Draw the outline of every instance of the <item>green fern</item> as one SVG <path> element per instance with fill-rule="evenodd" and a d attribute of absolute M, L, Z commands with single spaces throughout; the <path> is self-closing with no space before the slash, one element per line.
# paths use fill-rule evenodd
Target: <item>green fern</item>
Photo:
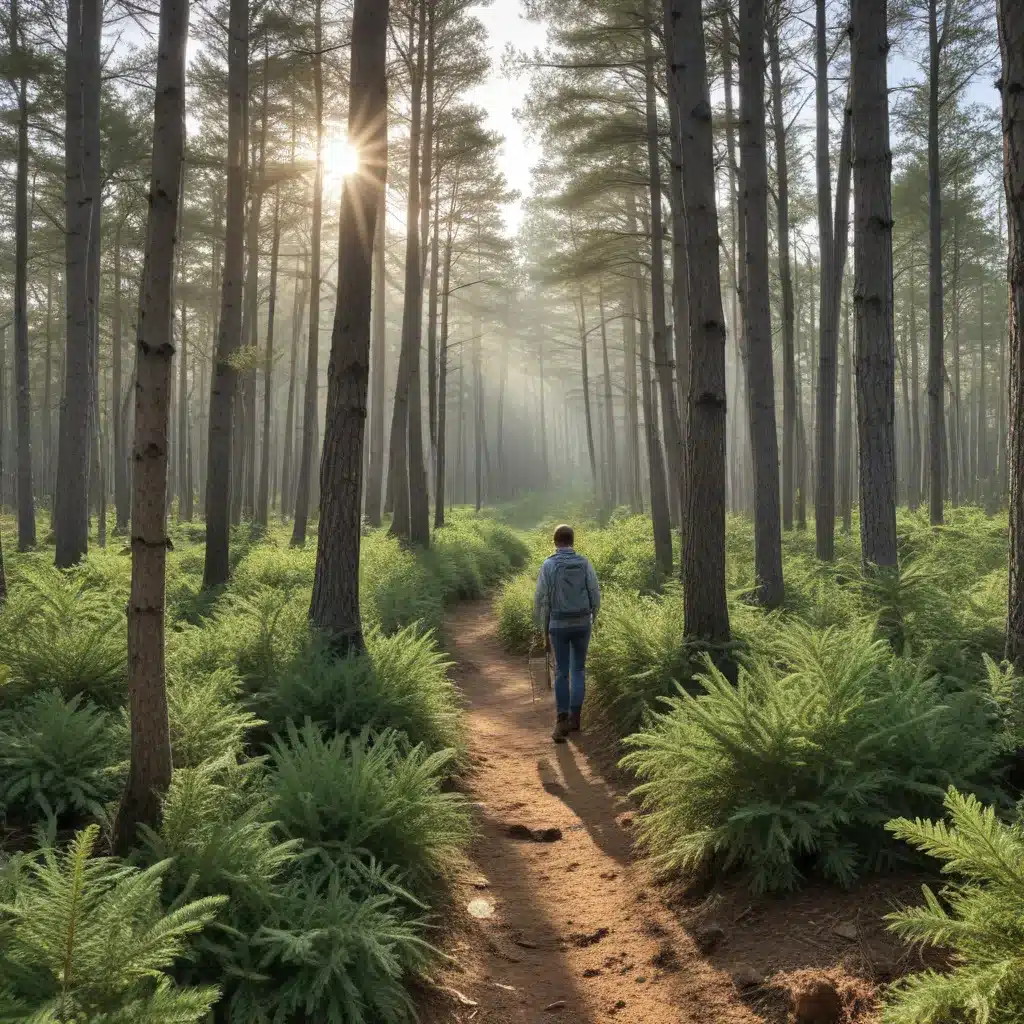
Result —
<path fill-rule="evenodd" d="M 189 903 L 166 915 L 160 907 L 159 889 L 166 862 L 141 871 L 109 858 L 92 856 L 99 828 L 92 826 L 79 833 L 64 855 L 46 848 L 10 897 L 0 904 L 0 1020 L 142 1024 L 172 1021 L 189 1022 L 202 1020 L 218 997 L 216 988 L 192 989 L 176 987 L 166 971 L 188 951 L 188 941 L 212 919 L 224 899 L 212 898 Z"/>
<path fill-rule="evenodd" d="M 264 723 L 240 705 L 241 683 L 231 669 L 220 669 L 207 674 L 172 673 L 167 689 L 169 722 L 174 763 L 176 767 L 195 767 L 205 761 L 228 755 L 241 755 L 249 732 Z"/>
<path fill-rule="evenodd" d="M 1019 953 L 1024 944 L 1024 834 L 1019 825 L 1007 825 L 973 796 L 950 789 L 944 801 L 950 822 L 900 818 L 887 824 L 889 831 L 918 850 L 944 862 L 942 871 L 961 880 L 947 885 L 938 897 L 928 886 L 923 887 L 924 905 L 889 915 L 890 928 L 909 943 L 952 949 L 954 968 L 947 975 L 928 970 L 899 982 L 888 993 L 883 1019 L 888 1024 L 1015 1024 L 1024 1018 L 1024 964 Z"/>
<path fill-rule="evenodd" d="M 8 815 L 22 816 L 41 813 L 45 818 L 58 818 L 70 813 L 103 817 L 103 804 L 116 795 L 123 782 L 128 742 L 126 728 L 110 714 L 97 708 L 77 695 L 66 701 L 57 690 L 32 697 L 19 709 L 0 716 L 0 808 L 6 808 Z"/>
<path fill-rule="evenodd" d="M 310 720 L 326 732 L 358 733 L 365 728 L 379 730 L 390 727 L 404 732 L 413 745 L 422 743 L 432 751 L 448 748 L 464 749 L 459 695 L 448 674 L 450 663 L 438 646 L 432 634 L 420 632 L 415 626 L 390 635 L 373 628 L 366 633 L 367 656 L 340 659 L 312 643 L 283 669 L 272 687 L 254 695 L 253 705 L 268 722 L 271 732 L 282 733 L 290 722 Z"/>
<path fill-rule="evenodd" d="M 251 964 L 228 1005 L 228 1017 L 232 1024 L 276 1024 L 291 1020 L 313 1020 L 327 1024 L 398 1024 L 417 1019 L 407 982 L 438 955 L 423 938 L 423 923 L 408 916 L 409 898 L 396 891 L 392 883 L 373 866 L 351 865 L 321 872 L 299 871 L 285 888 L 271 915 L 250 944 Z"/>
<path fill-rule="evenodd" d="M 416 894 L 427 893 L 456 866 L 472 833 L 466 801 L 460 794 L 442 792 L 441 784 L 456 754 L 451 749 L 429 754 L 422 745 L 408 750 L 404 736 L 388 729 L 371 739 L 367 733 L 358 738 L 340 734 L 327 739 L 309 722 L 300 730 L 289 722 L 286 738 L 277 739 L 271 752 L 275 770 L 271 778 L 273 812 L 287 838 L 301 839 L 330 863 L 344 863 L 351 859 L 373 860 L 398 868 L 403 884 Z"/>
<path fill-rule="evenodd" d="M 873 624 L 866 621 L 850 629 L 817 632 L 797 623 L 781 625 L 765 653 L 752 657 L 735 687 L 711 665 L 700 679 L 705 691 L 700 697 L 681 692 L 669 701 L 650 729 L 627 739 L 631 753 L 622 762 L 643 780 L 637 792 L 649 813 L 641 819 L 640 836 L 665 868 L 688 869 L 708 860 L 749 872 L 754 890 L 794 888 L 810 868 L 846 886 L 862 872 L 886 866 L 899 852 L 885 841 L 883 823 L 895 815 L 936 805 L 947 785 L 989 779 L 994 766 L 991 719 L 979 695 L 969 692 L 943 694 L 939 680 L 894 657 L 886 643 L 873 639 Z"/>
<path fill-rule="evenodd" d="M 65 572 L 32 563 L 22 567 L 12 585 L 10 595 L 0 617 L 0 661 L 10 667 L 12 678 L 6 690 L 14 699 L 40 690 L 59 689 L 67 699 L 80 693 L 103 707 L 116 707 L 126 699 L 127 659 L 127 635 L 124 603 L 117 600 L 115 593 L 91 588 L 85 575 Z"/>

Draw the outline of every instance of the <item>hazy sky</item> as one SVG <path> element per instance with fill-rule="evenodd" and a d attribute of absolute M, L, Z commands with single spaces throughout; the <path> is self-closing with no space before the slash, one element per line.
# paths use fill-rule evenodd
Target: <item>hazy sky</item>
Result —
<path fill-rule="evenodd" d="M 513 114 L 524 98 L 527 86 L 526 77 L 506 77 L 502 70 L 502 56 L 509 43 L 519 49 L 530 50 L 545 43 L 546 34 L 544 26 L 521 17 L 519 0 L 494 0 L 491 5 L 478 7 L 474 12 L 484 24 L 489 34 L 493 68 L 487 82 L 473 92 L 472 99 L 488 111 L 491 128 L 505 136 L 505 145 L 501 160 L 501 167 L 511 187 L 525 195 L 530 189 L 530 172 L 539 155 L 536 148 L 528 144 Z M 519 203 L 505 214 L 511 230 L 517 229 L 520 218 Z"/>

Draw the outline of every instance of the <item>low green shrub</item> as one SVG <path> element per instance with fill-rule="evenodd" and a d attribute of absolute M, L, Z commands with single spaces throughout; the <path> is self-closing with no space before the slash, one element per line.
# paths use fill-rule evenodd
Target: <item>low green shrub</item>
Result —
<path fill-rule="evenodd" d="M 943 862 L 942 873 L 956 877 L 937 894 L 924 885 L 924 905 L 901 910 L 889 916 L 890 929 L 915 946 L 936 946 L 953 951 L 953 969 L 946 974 L 928 970 L 907 977 L 888 990 L 882 1020 L 889 1024 L 1015 1024 L 1024 1018 L 1024 965 L 1019 954 L 1024 944 L 1024 831 L 1019 824 L 1006 824 L 974 797 L 950 789 L 944 800 L 949 822 L 900 818 L 886 825 L 894 837 Z"/>
<path fill-rule="evenodd" d="M 205 761 L 226 755 L 237 756 L 242 755 L 248 733 L 264 723 L 240 704 L 241 683 L 232 669 L 218 669 L 210 673 L 194 675 L 172 674 L 167 683 L 168 712 L 174 765 L 179 768 L 196 767 Z"/>
<path fill-rule="evenodd" d="M 412 745 L 424 744 L 430 751 L 464 747 L 459 696 L 448 674 L 450 664 L 431 634 L 419 633 L 413 625 L 391 636 L 374 629 L 366 634 L 367 656 L 340 659 L 312 643 L 281 671 L 273 686 L 255 695 L 254 705 L 269 724 L 270 733 L 284 733 L 288 722 L 301 723 L 309 720 L 326 733 L 336 732 L 358 734 L 364 729 L 379 731 L 390 727 L 405 733 Z"/>
<path fill-rule="evenodd" d="M 887 643 L 874 639 L 874 623 L 866 622 L 846 630 L 814 631 L 799 623 L 779 624 L 772 651 L 752 658 L 734 686 L 711 665 L 699 679 L 705 692 L 697 697 L 680 691 L 647 730 L 625 740 L 631 751 L 622 762 L 642 780 L 637 793 L 648 813 L 641 820 L 639 836 L 663 868 L 687 870 L 710 860 L 724 869 L 746 870 L 756 891 L 794 888 L 811 870 L 847 886 L 863 871 L 885 867 L 899 852 L 886 839 L 883 824 L 892 817 L 929 811 L 949 785 L 982 787 L 994 777 L 997 756 L 995 718 L 978 689 L 951 690 L 912 663 L 896 658 Z"/>
<path fill-rule="evenodd" d="M 85 573 L 65 573 L 51 567 L 28 563 L 12 574 L 8 598 L 0 617 L 0 662 L 10 667 L 10 680 L 5 688 L 7 701 L 41 690 L 59 689 L 66 699 L 80 693 L 103 707 L 118 707 L 126 698 L 127 662 L 127 630 L 124 600 L 115 594 L 90 587 Z"/>
<path fill-rule="evenodd" d="M 440 628 L 443 618 L 444 595 L 437 579 L 432 577 L 424 561 L 383 531 L 376 531 L 362 539 L 360 567 L 360 605 L 364 628 L 377 628 L 386 633 L 396 632 L 416 622 L 425 630 Z"/>
<path fill-rule="evenodd" d="M 300 839 L 330 864 L 343 864 L 351 860 L 374 861 L 397 868 L 402 883 L 415 894 L 425 894 L 451 873 L 472 833 L 466 800 L 460 794 L 442 791 L 441 785 L 456 754 L 450 750 L 429 753 L 421 745 L 410 749 L 403 735 L 389 729 L 373 737 L 342 734 L 327 738 L 310 722 L 300 729 L 290 722 L 286 736 L 275 741 L 271 753 L 274 766 L 271 783 L 273 813 L 286 837 Z"/>
<path fill-rule="evenodd" d="M 494 605 L 499 639 L 504 650 L 509 653 L 525 655 L 532 649 L 540 649 L 543 644 L 543 635 L 534 624 L 533 611 L 536 575 L 528 571 L 513 576 L 504 583 L 497 595 Z"/>
<path fill-rule="evenodd" d="M 674 588 L 666 598 L 656 598 L 623 591 L 610 591 L 605 595 L 598 625 L 594 632 L 588 657 L 587 706 L 620 736 L 636 732 L 663 698 L 676 694 L 676 683 L 685 681 L 691 673 L 689 661 L 681 641 L 683 609 L 682 593 Z"/>
<path fill-rule="evenodd" d="M 176 985 L 168 971 L 189 951 L 188 943 L 215 915 L 225 900 L 218 896 L 187 903 L 165 914 L 159 899 L 161 880 L 169 865 L 165 862 L 141 871 L 111 858 L 93 856 L 99 827 L 93 825 L 78 834 L 64 855 L 46 848 L 36 859 L 19 862 L 17 876 L 8 875 L 0 884 L 0 1019 L 44 1022 L 81 1021 L 138 1024 L 175 1021 L 184 1024 L 203 1020 L 219 996 L 216 987 L 187 988 Z"/>
<path fill-rule="evenodd" d="M 115 797 L 123 785 L 128 733 L 115 716 L 82 699 L 80 693 L 67 700 L 57 690 L 35 694 L 16 709 L 0 714 L 0 807 L 8 816 L 28 821 L 40 815 L 47 819 L 60 819 L 67 815 L 87 815 L 102 817 L 105 802 Z"/>
<path fill-rule="evenodd" d="M 408 898 L 392 886 L 384 874 L 356 863 L 322 872 L 297 871 L 271 905 L 264 925 L 250 943 L 251 961 L 227 1008 L 230 1024 L 279 1024 L 283 1021 L 306 1020 L 334 1024 L 401 1024 L 418 1019 L 408 987 L 408 979 L 422 972 L 437 952 L 423 940 L 424 924 L 408 914 Z"/>

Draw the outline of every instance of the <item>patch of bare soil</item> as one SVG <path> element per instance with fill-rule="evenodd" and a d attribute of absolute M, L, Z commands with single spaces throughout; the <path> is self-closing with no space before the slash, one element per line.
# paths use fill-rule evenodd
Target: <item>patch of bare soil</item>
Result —
<path fill-rule="evenodd" d="M 626 781 L 615 771 L 612 745 L 601 737 L 584 734 L 563 745 L 552 744 L 553 705 L 546 689 L 533 703 L 527 663 L 501 651 L 489 602 L 459 606 L 447 624 L 456 678 L 466 697 L 475 771 L 467 784 L 477 812 L 478 839 L 470 852 L 471 864 L 457 886 L 455 919 L 439 941 L 452 962 L 438 971 L 420 1009 L 427 1024 L 503 1024 L 551 1021 L 579 1024 L 615 1019 L 623 1024 L 751 1024 L 755 1023 L 860 1024 L 872 1018 L 876 985 L 917 966 L 885 932 L 880 918 L 896 904 L 917 898 L 919 880 L 905 876 L 867 884 L 850 893 L 813 885 L 785 897 L 753 898 L 739 883 L 720 885 L 699 895 L 653 877 L 643 859 L 631 855 L 633 813 Z"/>

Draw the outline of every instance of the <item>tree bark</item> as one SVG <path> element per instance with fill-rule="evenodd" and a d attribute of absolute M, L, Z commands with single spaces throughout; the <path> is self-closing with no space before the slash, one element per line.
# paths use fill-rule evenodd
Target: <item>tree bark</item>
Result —
<path fill-rule="evenodd" d="M 371 362 L 369 434 L 369 465 L 366 486 L 366 513 L 371 526 L 379 527 L 381 523 L 381 507 L 384 475 L 386 382 L 386 217 L 381 213 L 375 239 L 373 332 Z M 380 199 L 380 210 L 385 211 L 386 181 Z"/>
<path fill-rule="evenodd" d="M 437 530 L 445 525 L 446 458 L 447 440 L 447 378 L 450 299 L 452 260 L 452 241 L 450 223 L 444 251 L 444 265 L 441 301 L 440 345 L 438 359 L 437 416 L 437 442 L 435 466 L 435 504 L 434 525 Z"/>
<path fill-rule="evenodd" d="M 592 484 L 595 496 L 599 493 L 599 486 L 590 391 L 589 359 L 588 330 L 582 285 L 579 290 L 579 318 L 581 365 L 581 384 L 583 391 L 583 400 L 588 457 Z"/>
<path fill-rule="evenodd" d="M 831 294 L 835 274 L 833 265 L 835 256 L 832 217 L 831 169 L 829 130 L 829 103 L 826 0 L 816 0 L 815 44 L 816 64 L 816 174 L 819 246 L 819 279 L 820 301 L 819 326 L 819 365 L 817 399 L 815 499 L 816 553 L 819 560 L 832 561 L 834 554 L 835 502 L 835 411 L 837 380 L 836 360 L 837 338 L 828 314 L 832 304 Z"/>
<path fill-rule="evenodd" d="M 908 495 L 908 503 L 911 511 L 917 511 L 921 499 L 922 446 L 920 411 L 919 354 L 917 327 L 915 268 L 916 253 L 911 252 L 909 272 L 910 307 L 910 354 L 911 418 L 911 456 L 909 464 L 910 477 Z"/>
<path fill-rule="evenodd" d="M 645 435 L 649 477 L 650 500 L 656 563 L 659 570 L 666 577 L 671 575 L 673 564 L 673 549 L 669 499 L 667 487 L 664 453 L 658 426 L 657 395 L 653 383 L 651 341 L 648 317 L 642 277 L 638 276 L 636 281 L 637 287 L 637 306 L 639 310 L 640 360 Z"/>
<path fill-rule="evenodd" d="M 764 59 L 765 14 L 764 0 L 740 0 L 740 69 L 742 217 L 746 226 L 745 276 L 748 383 L 751 443 L 754 456 L 755 510 L 755 570 L 758 600 L 769 609 L 781 604 L 784 594 L 779 503 L 779 473 L 776 425 L 768 255 L 767 198 L 768 180 L 765 146 Z"/>
<path fill-rule="evenodd" d="M 64 569 L 80 561 L 87 554 L 89 527 L 89 466 L 94 377 L 94 325 L 98 302 L 99 278 L 92 265 L 97 250 L 91 237 L 100 224 L 99 159 L 100 46 L 102 31 L 102 5 L 100 0 L 69 0 L 67 13 L 65 156 L 66 160 L 65 213 L 66 297 L 65 380 L 61 407 L 56 496 L 53 523 L 56 544 L 55 565 Z"/>
<path fill-rule="evenodd" d="M 669 479 L 668 494 L 670 513 L 674 521 L 679 522 L 681 490 L 683 479 L 682 436 L 674 375 L 676 366 L 667 341 L 665 284 L 664 237 L 660 151 L 660 131 L 657 114 L 657 97 L 655 65 L 649 5 L 650 0 L 646 0 L 645 13 L 649 16 L 645 33 L 646 107 L 651 216 L 651 273 L 653 344 L 655 370 L 660 398 L 666 467 Z"/>
<path fill-rule="evenodd" d="M 295 402 L 297 379 L 297 365 L 306 299 L 303 289 L 306 276 L 306 257 L 303 253 L 301 265 L 297 266 L 292 301 L 291 336 L 291 348 L 284 434 L 282 442 L 281 499 L 281 515 L 284 520 L 291 512 L 294 504 L 294 486 L 293 475 L 295 446 L 294 441 L 296 411 Z"/>
<path fill-rule="evenodd" d="M 248 89 L 248 5 L 246 0 L 231 0 L 229 14 L 228 87 L 228 135 L 226 221 L 220 317 L 209 408 L 206 486 L 206 515 L 207 529 L 204 574 L 204 586 L 208 588 L 225 584 L 229 575 L 231 464 L 236 375 L 231 359 L 241 342 L 244 261 L 243 256 L 245 209 L 245 139 L 244 126 Z"/>
<path fill-rule="evenodd" d="M 838 485 L 837 489 L 839 509 L 843 524 L 843 533 L 850 535 L 852 528 L 853 483 L 852 474 L 853 461 L 852 356 L 848 300 L 843 300 L 842 363 L 838 442 Z"/>
<path fill-rule="evenodd" d="M 178 479 L 179 519 L 189 523 L 193 515 L 193 492 L 189 461 L 189 427 L 188 376 L 187 310 L 184 295 L 181 301 L 181 341 L 179 359 L 177 456 Z"/>
<path fill-rule="evenodd" d="M 946 442 L 944 412 L 944 334 L 940 159 L 939 150 L 940 60 L 952 3 L 947 0 L 941 31 L 938 22 L 938 0 L 929 0 L 928 12 L 929 46 L 928 159 L 929 259 L 929 355 L 927 388 L 929 404 L 929 432 L 930 520 L 933 525 L 941 525 L 944 520 L 944 504 L 946 477 Z"/>
<path fill-rule="evenodd" d="M 18 549 L 26 552 L 37 545 L 33 485 L 31 434 L 31 402 L 29 368 L 27 280 L 28 273 L 29 212 L 28 208 L 29 120 L 26 73 L 23 68 L 16 84 L 18 109 L 17 120 L 17 149 L 15 183 L 15 237 L 14 350 L 17 433 L 17 479 Z M 10 51 L 16 61 L 20 53 L 20 26 L 18 0 L 11 0 L 10 15 Z"/>
<path fill-rule="evenodd" d="M 615 422 L 611 374 L 607 335 L 607 325 L 603 291 L 603 287 L 599 287 L 599 313 L 601 320 L 602 365 L 604 384 L 604 405 L 605 429 L 607 440 L 606 462 L 608 471 L 607 476 L 606 502 L 609 509 L 615 509 L 618 499 L 618 477 L 617 444 L 615 436 Z"/>
<path fill-rule="evenodd" d="M 132 580 L 128 611 L 129 699 L 131 725 L 131 754 L 129 775 L 115 825 L 115 848 L 123 856 L 131 849 L 140 823 L 154 827 L 159 823 L 162 796 L 170 785 L 172 768 L 164 667 L 165 567 L 169 544 L 165 515 L 173 354 L 172 307 L 174 264 L 185 141 L 185 73 L 188 30 L 188 0 L 161 0 L 149 214 L 139 313 L 135 402 L 135 439 L 133 447 Z"/>
<path fill-rule="evenodd" d="M 670 127 L 670 147 L 671 163 L 670 186 L 672 221 L 672 291 L 678 416 L 680 431 L 681 470 L 680 491 L 682 530 L 688 529 L 685 518 L 688 499 L 687 456 L 687 419 L 686 410 L 689 386 L 690 335 L 688 234 L 683 186 L 683 153 L 681 137 L 679 84 L 672 70 L 672 55 L 677 45 L 673 35 L 676 29 L 671 13 L 671 2 L 665 0 L 664 5 L 665 42 L 668 68 L 667 86 Z"/>
<path fill-rule="evenodd" d="M 681 142 L 689 160 L 683 182 L 688 233 L 689 352 L 686 449 L 687 504 L 684 513 L 686 523 L 700 524 L 700 528 L 687 530 L 683 539 L 682 574 L 684 594 L 684 625 L 687 636 L 715 643 L 727 641 L 730 635 L 725 573 L 726 455 L 726 378 L 725 355 L 726 331 L 721 295 L 718 216 L 716 205 L 713 132 L 701 0 L 670 0 L 672 50 L 669 59 L 669 72 L 679 98 Z"/>
<path fill-rule="evenodd" d="M 860 453 L 860 511 L 862 554 L 865 564 L 892 568 L 897 565 L 896 522 L 894 335 L 892 293 L 892 219 L 887 63 L 887 0 L 853 0 L 851 11 L 851 73 L 855 224 L 854 228 L 856 280 L 854 298 L 857 325 L 856 346 L 858 428 Z"/>
<path fill-rule="evenodd" d="M 1003 67 L 1001 82 L 1004 155 L 1004 181 L 1009 239 L 1009 438 L 1007 449 L 1009 476 L 1009 582 L 1006 657 L 1014 662 L 1019 672 L 1024 669 L 1024 9 L 1012 0 L 1000 0 L 997 21 Z"/>
<path fill-rule="evenodd" d="M 309 305 L 309 338 L 307 354 L 301 449 L 299 454 L 292 545 L 301 547 L 305 544 L 311 495 L 312 472 L 318 392 L 318 371 L 321 283 L 321 245 L 323 190 L 323 102 L 323 77 L 322 0 L 314 0 L 314 57 L 313 61 L 316 131 L 317 135 L 311 235 L 311 271 Z"/>
<path fill-rule="evenodd" d="M 387 168 L 387 68 L 386 57 L 388 0 L 355 0 L 352 27 L 348 136 L 362 156 L 361 173 L 348 176 L 343 184 L 339 234 L 339 284 L 328 373 L 328 389 L 320 489 L 320 525 L 310 617 L 314 627 L 323 633 L 334 650 L 341 655 L 364 649 L 359 604 L 359 568 L 363 451 L 368 390 L 372 312 L 374 235 L 383 217 L 383 199 Z"/>
<path fill-rule="evenodd" d="M 280 213 L 280 188 L 276 186 L 274 192 L 274 200 L 269 291 L 267 319 L 267 332 L 264 368 L 263 435 L 261 450 L 260 480 L 257 497 L 256 524 L 264 532 L 268 527 L 271 495 L 270 473 L 273 406 L 273 389 L 274 339 L 281 232 Z"/>
<path fill-rule="evenodd" d="M 794 306 L 790 251 L 789 196 L 787 147 L 782 91 L 783 87 L 777 16 L 770 23 L 768 35 L 772 88 L 772 106 L 776 156 L 778 261 L 782 303 L 783 399 L 782 504 L 783 529 L 793 529 L 794 485 L 795 476 L 794 469 L 796 434 L 796 373 L 794 343 Z"/>
<path fill-rule="evenodd" d="M 410 26 L 410 44 L 415 33 L 418 37 L 415 60 L 412 69 L 409 187 L 407 208 L 405 285 L 401 345 L 392 420 L 389 457 L 389 473 L 394 507 L 391 534 L 409 542 L 429 543 L 429 535 L 423 539 L 422 526 L 413 508 L 425 494 L 416 494 L 419 483 L 417 461 L 422 465 L 421 428 L 416 418 L 420 407 L 418 370 L 422 312 L 422 290 L 420 218 L 420 157 L 423 113 L 422 104 L 425 64 L 426 25 L 426 0 L 418 0 L 418 33 Z M 415 451 L 414 436 L 420 439 L 418 461 Z"/>

